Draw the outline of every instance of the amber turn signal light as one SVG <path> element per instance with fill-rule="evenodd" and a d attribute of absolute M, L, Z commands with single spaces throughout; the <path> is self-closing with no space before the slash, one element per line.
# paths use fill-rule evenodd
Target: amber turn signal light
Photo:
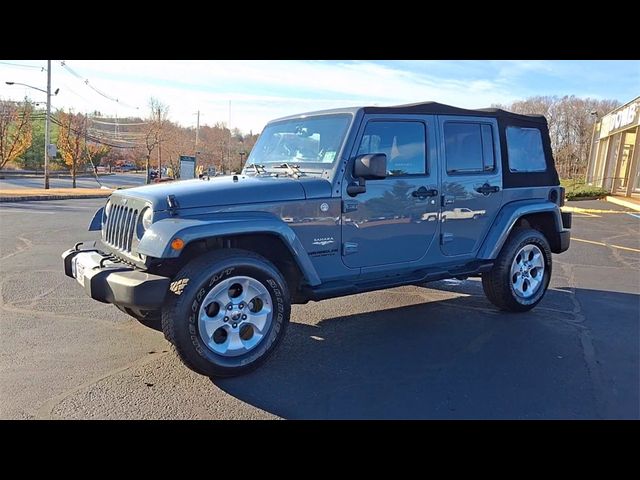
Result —
<path fill-rule="evenodd" d="M 171 245 L 172 249 L 176 250 L 180 250 L 184 248 L 185 245 L 183 240 L 179 238 L 175 238 L 171 243 Z"/>

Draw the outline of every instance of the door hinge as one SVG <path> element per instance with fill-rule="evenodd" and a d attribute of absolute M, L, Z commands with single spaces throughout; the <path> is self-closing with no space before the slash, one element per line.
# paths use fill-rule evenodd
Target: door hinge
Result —
<path fill-rule="evenodd" d="M 357 253 L 358 249 L 358 244 L 353 242 L 344 242 L 343 245 L 342 252 L 344 256 L 352 254 Z"/>
<path fill-rule="evenodd" d="M 441 244 L 443 245 L 452 241 L 453 241 L 454 237 L 455 236 L 451 233 L 446 232 L 441 234 Z"/>
<path fill-rule="evenodd" d="M 343 201 L 342 204 L 342 213 L 346 213 L 356 211 L 358 208 L 358 202 L 352 201 Z"/>

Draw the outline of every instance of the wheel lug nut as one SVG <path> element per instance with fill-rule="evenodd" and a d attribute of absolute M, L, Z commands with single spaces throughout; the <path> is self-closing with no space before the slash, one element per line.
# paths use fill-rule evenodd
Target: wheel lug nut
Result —
<path fill-rule="evenodd" d="M 233 328 L 237 328 L 237 323 L 234 323 L 232 324 Z"/>
<path fill-rule="evenodd" d="M 228 310 L 232 310 L 233 307 L 232 304 L 228 304 L 227 309 Z"/>
<path fill-rule="evenodd" d="M 247 319 L 247 315 L 245 314 L 243 314 L 242 317 L 243 320 Z"/>
<path fill-rule="evenodd" d="M 228 322 L 229 321 L 229 317 L 225 316 L 224 318 L 224 322 Z"/>
<path fill-rule="evenodd" d="M 239 306 L 240 309 L 243 309 L 244 308 L 244 304 L 242 303 L 240 303 Z"/>

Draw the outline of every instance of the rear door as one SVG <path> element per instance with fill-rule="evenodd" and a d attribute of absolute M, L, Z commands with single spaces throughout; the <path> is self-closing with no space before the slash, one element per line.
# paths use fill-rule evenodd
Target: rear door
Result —
<path fill-rule="evenodd" d="M 450 116 L 438 116 L 440 143 L 440 157 L 442 161 L 442 203 L 440 243 L 442 253 L 447 256 L 473 254 L 477 251 L 501 206 L 502 196 L 502 180 L 498 128 L 496 119 L 484 117 Z"/>

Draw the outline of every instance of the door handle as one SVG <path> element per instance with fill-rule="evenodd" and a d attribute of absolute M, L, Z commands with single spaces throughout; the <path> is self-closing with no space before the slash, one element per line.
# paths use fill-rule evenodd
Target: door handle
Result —
<path fill-rule="evenodd" d="M 500 187 L 496 186 L 492 186 L 487 183 L 486 183 L 481 186 L 475 188 L 475 191 L 482 194 L 486 196 L 490 194 L 491 193 L 495 193 L 499 191 Z"/>
<path fill-rule="evenodd" d="M 411 193 L 411 194 L 414 198 L 423 199 L 427 198 L 428 197 L 433 197 L 438 195 L 438 190 L 434 189 L 428 189 L 423 186 L 416 190 Z"/>

